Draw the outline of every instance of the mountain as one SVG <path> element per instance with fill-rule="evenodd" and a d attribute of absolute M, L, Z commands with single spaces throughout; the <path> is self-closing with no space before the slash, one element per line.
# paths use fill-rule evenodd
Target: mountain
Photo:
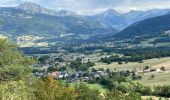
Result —
<path fill-rule="evenodd" d="M 141 21 L 138 22 L 133 24 L 126 28 L 122 31 L 114 36 L 116 37 L 114 38 L 125 39 L 130 39 L 143 38 L 147 39 L 148 38 L 165 37 L 169 37 L 170 39 L 169 35 L 170 37 L 170 14 L 165 15 L 156 17 L 155 17 Z"/>
<path fill-rule="evenodd" d="M 116 33 L 122 30 L 133 23 L 149 18 L 153 17 L 167 14 L 169 11 L 169 9 L 158 9 L 146 11 L 131 11 L 127 13 L 123 14 L 120 13 L 113 9 L 109 9 L 106 11 L 102 13 L 91 16 L 85 16 L 77 15 L 75 12 L 71 11 L 64 10 L 58 11 L 54 11 L 33 3 L 27 2 L 25 2 L 16 7 L 1 7 L 0 10 L 0 18 L 2 18 L 4 23 L 1 27 L 0 25 L 0 31 L 3 35 L 12 37 L 12 38 L 16 39 L 23 36 L 28 35 L 38 36 L 41 37 L 45 37 L 45 40 L 50 41 L 54 41 L 58 40 L 65 41 L 66 39 L 70 41 L 89 39 L 93 40 L 98 39 L 98 40 L 102 40 L 103 36 L 107 37 L 106 36 L 110 37 Z"/>
<path fill-rule="evenodd" d="M 54 11 L 41 6 L 34 3 L 29 2 L 25 2 L 21 4 L 16 8 L 24 11 L 26 11 L 28 13 L 39 13 L 55 16 L 70 16 L 77 15 L 75 12 L 71 11 L 62 10 L 58 11 Z"/>
<path fill-rule="evenodd" d="M 39 5 L 29 2 L 25 2 L 21 4 L 17 7 L 16 8 L 27 12 L 28 13 L 39 13 L 51 15 L 55 15 L 58 13 L 54 11 L 43 7 Z"/>
<path fill-rule="evenodd" d="M 59 11 L 54 15 L 59 16 L 79 16 L 73 11 L 61 10 Z"/>
<path fill-rule="evenodd" d="M 150 18 L 158 16 L 165 15 L 170 12 L 170 9 L 152 9 L 154 10 L 142 11 L 135 11 L 133 10 L 122 15 L 129 21 L 129 25 L 130 24 L 140 21 Z"/>
<path fill-rule="evenodd" d="M 2 29 L 5 33 L 6 32 L 17 34 L 32 34 L 36 33 L 37 35 L 37 32 L 42 34 L 45 33 L 53 35 L 55 35 L 58 33 L 67 33 L 86 34 L 92 34 L 95 32 L 101 32 L 99 33 L 105 32 L 101 30 L 106 30 L 106 33 L 108 30 L 98 23 L 89 21 L 82 18 L 69 16 L 60 17 L 52 16 L 44 14 L 37 13 L 35 14 L 26 13 L 20 10 L 12 8 L 1 8 L 0 11 L 0 16 L 4 21 L 4 23 Z"/>
<path fill-rule="evenodd" d="M 64 10 L 56 12 L 45 8 L 35 4 L 26 2 L 26 3 L 21 4 L 17 7 L 10 7 L 0 8 L 0 18 L 2 18 L 4 23 L 3 24 L 0 29 L 1 33 L 15 37 L 26 35 L 36 35 L 40 36 L 53 37 L 53 36 L 58 37 L 64 34 L 64 35 L 68 36 L 71 34 L 72 38 L 74 36 L 86 35 L 93 36 L 101 34 L 112 34 L 116 32 L 116 29 L 115 29 L 111 27 L 105 27 L 100 23 L 96 21 L 92 21 L 88 20 L 81 16 L 76 16 L 74 12 L 64 11 Z"/>
<path fill-rule="evenodd" d="M 105 26 L 108 26 L 113 27 L 119 30 L 123 29 L 122 28 L 122 27 L 127 26 L 126 20 L 124 16 L 121 15 L 123 14 L 118 13 L 116 10 L 112 9 L 108 9 L 108 10 L 104 12 L 93 16 L 91 16 L 87 17 L 92 20 L 96 20 L 100 22 Z"/>
<path fill-rule="evenodd" d="M 87 17 L 87 18 L 92 20 L 96 20 L 100 22 L 105 26 L 107 26 L 115 28 L 119 30 L 121 30 L 134 23 L 140 21 L 150 18 L 158 16 L 165 15 L 170 12 L 170 9 L 156 9 L 145 11 L 135 11 L 133 10 L 126 13 L 122 14 L 113 9 L 109 9 L 104 12 L 93 16 Z"/>

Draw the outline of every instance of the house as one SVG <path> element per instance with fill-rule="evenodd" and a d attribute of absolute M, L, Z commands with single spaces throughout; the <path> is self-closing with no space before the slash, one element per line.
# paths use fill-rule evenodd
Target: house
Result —
<path fill-rule="evenodd" d="M 83 58 L 82 61 L 82 63 L 86 63 L 90 61 L 90 58 Z"/>
<path fill-rule="evenodd" d="M 96 79 L 101 79 L 101 76 L 97 73 L 93 73 L 93 77 Z"/>
<path fill-rule="evenodd" d="M 89 77 L 84 77 L 83 76 L 82 81 L 86 81 L 84 82 L 89 81 Z"/>
<path fill-rule="evenodd" d="M 63 78 L 67 78 L 68 77 L 68 73 L 65 71 L 61 72 L 60 71 L 59 79 Z"/>
<path fill-rule="evenodd" d="M 158 68 L 157 67 L 156 72 L 161 72 L 161 70 L 162 69 Z"/>
<path fill-rule="evenodd" d="M 39 72 L 35 72 L 35 76 L 43 76 L 44 74 L 45 73 Z"/>

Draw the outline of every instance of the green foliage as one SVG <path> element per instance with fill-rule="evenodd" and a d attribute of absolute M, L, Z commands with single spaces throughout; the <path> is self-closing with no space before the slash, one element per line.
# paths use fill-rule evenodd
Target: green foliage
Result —
<path fill-rule="evenodd" d="M 36 100 L 76 100 L 77 95 L 74 88 L 66 87 L 62 86 L 59 82 L 60 81 L 55 80 L 50 76 L 46 76 L 48 77 L 42 77 L 42 78 L 38 80 L 37 84 L 37 88 L 35 93 L 36 97 Z"/>
<path fill-rule="evenodd" d="M 35 59 L 34 59 L 30 57 L 26 57 L 20 53 L 17 49 L 17 46 L 5 40 L 0 39 L 0 99 L 3 100 L 34 100 L 34 95 L 33 93 L 35 88 L 34 87 L 34 77 L 32 77 L 32 70 L 31 66 L 35 63 Z"/>
<path fill-rule="evenodd" d="M 138 83 L 132 83 L 133 87 L 132 85 L 132 90 L 135 92 L 139 93 L 143 95 L 151 95 L 152 92 L 151 87 L 147 86 L 145 86 L 137 82 Z"/>
<path fill-rule="evenodd" d="M 34 94 L 35 88 L 32 86 L 35 86 L 31 83 L 35 83 L 34 82 L 32 78 L 30 82 L 29 80 L 29 84 L 28 81 L 21 80 L 19 81 L 14 81 L 8 82 L 4 84 L 0 84 L 0 99 L 3 100 L 35 100 L 35 96 Z"/>
<path fill-rule="evenodd" d="M 120 91 L 124 92 L 122 93 L 126 93 L 130 91 L 131 91 L 131 84 L 129 83 L 121 82 L 118 87 L 117 89 Z"/>
<path fill-rule="evenodd" d="M 94 89 L 90 89 L 86 84 L 82 83 L 78 84 L 76 84 L 75 87 L 75 89 L 78 94 L 78 96 L 77 100 L 102 100 L 102 97 L 99 95 L 101 94 L 99 90 Z"/>
<path fill-rule="evenodd" d="M 89 68 L 94 66 L 95 64 L 89 61 L 86 63 L 82 63 L 82 59 L 77 58 L 76 60 L 71 62 L 70 65 L 71 68 L 76 70 L 87 71 Z"/>
<path fill-rule="evenodd" d="M 100 84 L 105 86 L 107 88 L 111 90 L 112 89 L 116 89 L 118 86 L 118 82 L 111 79 L 102 78 L 100 82 Z"/>
<path fill-rule="evenodd" d="M 154 94 L 157 95 L 161 96 L 170 97 L 170 85 L 165 85 L 163 86 L 154 86 Z"/>
<path fill-rule="evenodd" d="M 31 58 L 32 57 L 27 57 L 23 56 L 20 52 L 17 51 L 17 46 L 11 43 L 10 43 L 6 40 L 0 40 L 0 83 L 7 81 L 16 80 L 14 81 L 19 80 L 23 78 L 31 73 L 31 69 L 30 65 L 31 66 L 35 63 L 35 59 Z"/>
<path fill-rule="evenodd" d="M 113 91 L 106 92 L 104 95 L 105 99 L 108 100 L 142 100 L 141 97 L 141 95 L 137 93 L 130 93 L 126 95 L 127 94 L 124 94 L 121 92 L 117 90 L 111 90 Z"/>
<path fill-rule="evenodd" d="M 41 63 L 45 63 L 50 57 L 47 55 L 45 55 L 39 58 L 38 59 Z"/>

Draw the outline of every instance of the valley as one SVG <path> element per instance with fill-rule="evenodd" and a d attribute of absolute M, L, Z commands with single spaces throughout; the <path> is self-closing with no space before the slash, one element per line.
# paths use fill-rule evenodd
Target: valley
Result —
<path fill-rule="evenodd" d="M 123 13 L 117 10 L 111 8 L 95 14 L 82 15 L 70 10 L 59 10 L 55 11 L 37 4 L 29 2 L 24 2 L 13 7 L 0 7 L 0 100 L 10 100 L 14 98 L 13 100 L 127 100 L 169 100 L 170 96 L 170 14 L 170 9 L 168 8 L 161 9 L 135 10 L 131 10 Z"/>

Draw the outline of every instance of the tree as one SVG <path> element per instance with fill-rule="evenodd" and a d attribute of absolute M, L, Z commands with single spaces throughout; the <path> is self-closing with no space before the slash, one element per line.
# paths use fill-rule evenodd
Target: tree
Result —
<path fill-rule="evenodd" d="M 122 61 L 118 61 L 118 64 L 123 64 Z"/>
<path fill-rule="evenodd" d="M 113 91 L 106 92 L 104 95 L 105 99 L 108 100 L 124 100 L 122 99 L 126 96 L 121 92 L 116 90 L 111 90 Z"/>
<path fill-rule="evenodd" d="M 121 82 L 118 87 L 118 90 L 123 92 L 124 93 L 128 93 L 126 92 L 130 91 L 130 84 L 129 83 Z"/>
<path fill-rule="evenodd" d="M 61 93 L 59 94 L 58 94 L 56 98 L 54 99 L 57 100 L 77 100 L 75 99 L 79 96 L 78 95 L 75 90 L 74 88 L 68 87 L 62 87 L 62 90 L 59 90 L 57 91 Z"/>
<path fill-rule="evenodd" d="M 59 91 L 57 90 L 61 90 L 58 82 L 51 77 L 52 76 L 47 76 L 47 79 L 46 77 L 42 77 L 38 82 L 37 85 L 37 90 L 35 94 L 36 94 L 36 98 L 39 100 L 55 100 L 56 96 L 57 98 L 57 94 Z"/>
<path fill-rule="evenodd" d="M 165 67 L 162 66 L 160 69 L 163 71 L 166 71 Z"/>
<path fill-rule="evenodd" d="M 38 80 L 37 84 L 37 88 L 35 93 L 36 97 L 37 100 L 76 100 L 76 99 L 78 95 L 75 90 L 75 89 L 70 87 L 66 87 L 62 85 L 61 85 L 59 81 L 55 80 L 50 76 L 46 76 L 48 77 L 42 77 L 42 78 Z"/>
<path fill-rule="evenodd" d="M 33 95 L 34 89 L 34 78 L 32 75 L 32 68 L 31 66 L 35 63 L 35 59 L 28 57 L 25 56 L 17 50 L 17 46 L 16 45 L 11 43 L 6 40 L 2 39 L 0 39 L 0 99 L 3 100 L 12 100 L 10 99 L 18 100 L 22 100 L 22 99 L 26 100 L 30 100 L 34 99 L 34 93 Z M 30 80 L 31 78 L 31 82 Z"/>
<path fill-rule="evenodd" d="M 133 93 L 125 94 L 120 91 L 116 90 L 111 90 L 113 91 L 106 92 L 104 95 L 105 100 L 142 100 L 141 95 L 137 93 Z"/>
<path fill-rule="evenodd" d="M 110 68 L 107 68 L 106 71 L 108 73 L 112 72 L 111 71 Z"/>
<path fill-rule="evenodd" d="M 129 94 L 125 96 L 126 100 L 142 100 L 141 95 L 138 93 L 133 92 L 129 93 Z"/>
<path fill-rule="evenodd" d="M 76 92 L 78 95 L 78 96 L 77 100 L 102 100 L 102 97 L 99 95 L 101 94 L 99 90 L 95 89 L 90 89 L 87 85 L 83 83 L 78 83 L 80 84 L 76 84 L 75 87 Z"/>
<path fill-rule="evenodd" d="M 155 77 L 156 76 L 152 74 L 151 77 L 151 79 L 154 79 Z"/>
<path fill-rule="evenodd" d="M 27 74 L 31 74 L 31 70 L 32 70 L 30 66 L 31 66 L 35 63 L 35 59 L 28 57 L 23 56 L 17 49 L 17 46 L 11 43 L 6 40 L 0 40 L 0 83 L 7 81 L 16 80 L 14 81 L 22 79 L 23 77 L 29 75 Z"/>
<path fill-rule="evenodd" d="M 51 56 L 45 55 L 43 56 L 38 59 L 41 63 L 45 63 L 50 57 Z"/>
<path fill-rule="evenodd" d="M 91 68 L 92 73 L 93 72 L 97 72 L 97 69 L 93 68 Z"/>
<path fill-rule="evenodd" d="M 148 70 L 150 67 L 149 66 L 145 66 L 144 69 L 144 70 Z"/>

